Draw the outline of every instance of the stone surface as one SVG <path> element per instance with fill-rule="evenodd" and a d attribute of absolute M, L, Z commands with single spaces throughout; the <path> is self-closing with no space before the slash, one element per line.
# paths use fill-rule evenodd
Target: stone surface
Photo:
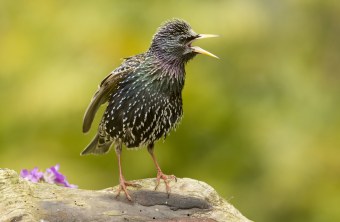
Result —
<path fill-rule="evenodd" d="M 191 222 L 196 221 L 216 221 L 249 222 L 240 212 L 225 200 L 219 196 L 215 190 L 210 186 L 203 182 L 187 178 L 179 179 L 176 181 L 171 182 L 171 193 L 169 197 L 165 192 L 165 187 L 162 182 L 157 191 L 154 190 L 155 184 L 155 179 L 145 179 L 132 181 L 141 185 L 139 188 L 128 188 L 133 201 L 128 201 L 122 192 L 120 196 L 116 197 L 117 187 L 97 191 L 67 188 L 45 183 L 32 183 L 20 178 L 15 171 L 7 169 L 0 169 L 0 221 L 50 221 L 48 222 L 64 221 L 163 221 Z"/>

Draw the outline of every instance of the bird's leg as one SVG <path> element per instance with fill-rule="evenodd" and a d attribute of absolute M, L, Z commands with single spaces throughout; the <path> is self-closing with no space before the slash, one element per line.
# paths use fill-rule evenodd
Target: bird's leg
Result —
<path fill-rule="evenodd" d="M 116 197 L 118 197 L 121 191 L 124 191 L 125 195 L 126 195 L 127 199 L 131 201 L 132 199 L 130 195 L 129 195 L 126 187 L 129 186 L 135 187 L 139 187 L 140 185 L 134 183 L 128 182 L 125 179 L 122 173 L 121 160 L 122 145 L 120 142 L 118 145 L 117 143 L 115 147 L 116 155 L 118 160 L 119 172 L 119 189 L 118 189 Z"/>
<path fill-rule="evenodd" d="M 176 176 L 172 175 L 167 175 L 163 173 L 158 163 L 154 154 L 154 144 L 152 143 L 153 144 L 149 144 L 147 148 L 148 148 L 148 152 L 149 152 L 153 160 L 157 170 L 157 183 L 155 189 L 155 191 L 158 187 L 161 179 L 163 180 L 166 186 L 166 190 L 169 195 L 171 190 L 171 189 L 169 185 L 169 180 L 175 179 L 176 183 L 177 181 L 177 180 Z"/>

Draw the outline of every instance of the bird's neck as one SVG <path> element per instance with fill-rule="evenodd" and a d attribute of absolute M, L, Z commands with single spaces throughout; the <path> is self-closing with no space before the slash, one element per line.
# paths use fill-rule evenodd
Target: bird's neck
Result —
<path fill-rule="evenodd" d="M 182 62 L 178 60 L 172 60 L 166 59 L 163 57 L 153 54 L 151 59 L 152 63 L 152 67 L 154 68 L 154 73 L 152 76 L 153 81 L 157 82 L 158 88 L 160 91 L 165 92 L 169 92 L 177 94 L 181 94 L 184 85 L 185 79 L 185 64 Z"/>

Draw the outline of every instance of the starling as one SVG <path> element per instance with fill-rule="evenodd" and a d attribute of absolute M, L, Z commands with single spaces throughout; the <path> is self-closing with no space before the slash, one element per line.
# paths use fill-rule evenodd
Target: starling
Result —
<path fill-rule="evenodd" d="M 192 42 L 198 39 L 216 37 L 216 35 L 195 33 L 187 22 L 179 19 L 172 19 L 164 23 L 157 31 L 152 40 L 150 48 L 147 52 L 126 58 L 120 66 L 114 70 L 101 82 L 90 103 L 85 113 L 83 121 L 83 133 L 88 132 L 98 109 L 102 104 L 109 102 L 99 125 L 97 134 L 86 148 L 82 151 L 81 155 L 90 154 L 103 154 L 108 153 L 113 143 L 118 160 L 120 185 L 118 192 L 124 191 L 127 198 L 132 200 L 125 187 L 137 185 L 125 180 L 122 173 L 120 156 L 124 144 L 128 149 L 146 146 L 153 160 L 157 170 L 157 182 L 156 189 L 161 179 L 165 182 L 167 194 L 170 192 L 169 180 L 177 178 L 173 175 L 166 175 L 161 171 L 154 154 L 154 143 L 159 139 L 168 135 L 171 130 L 180 122 L 183 113 L 182 104 L 182 91 L 185 80 L 185 64 L 198 54 L 204 54 L 217 58 L 216 56 L 197 46 L 191 46 Z"/>

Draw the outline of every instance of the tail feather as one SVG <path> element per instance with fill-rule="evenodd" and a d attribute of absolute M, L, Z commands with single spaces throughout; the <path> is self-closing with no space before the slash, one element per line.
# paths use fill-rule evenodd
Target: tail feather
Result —
<path fill-rule="evenodd" d="M 90 143 L 81 153 L 81 155 L 93 154 L 97 154 L 98 155 L 107 153 L 110 149 L 113 142 L 114 141 L 106 141 L 106 140 L 102 138 L 101 139 L 97 133 L 96 135 Z"/>

